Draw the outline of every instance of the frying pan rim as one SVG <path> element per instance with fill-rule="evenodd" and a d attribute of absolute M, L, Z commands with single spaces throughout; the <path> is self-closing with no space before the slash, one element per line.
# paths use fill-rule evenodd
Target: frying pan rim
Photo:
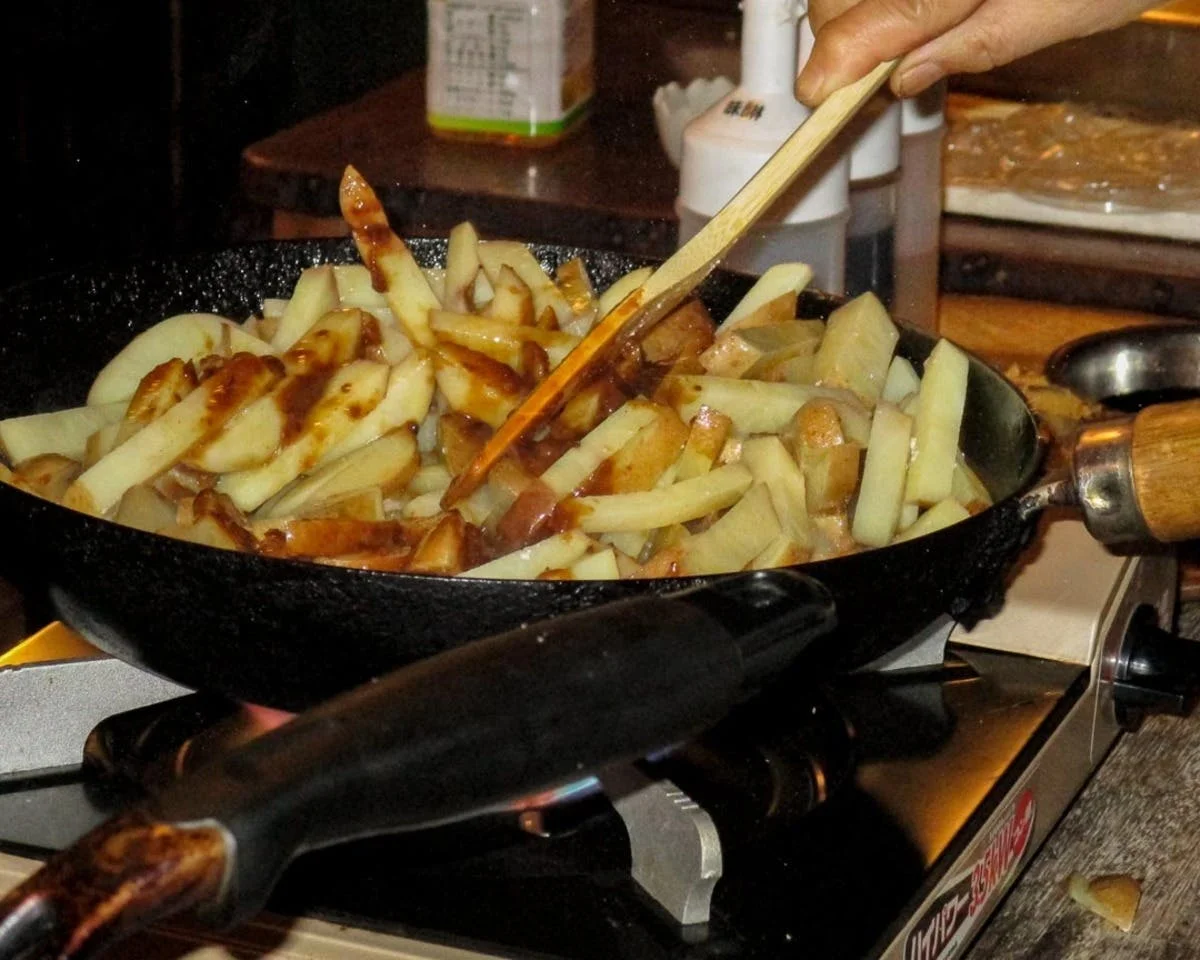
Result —
<path fill-rule="evenodd" d="M 267 239 L 191 250 L 180 254 L 154 255 L 96 260 L 74 269 L 50 272 L 26 279 L 0 290 L 0 304 L 33 286 L 67 278 L 79 279 L 105 272 L 133 271 L 162 263 L 178 263 L 203 260 L 244 251 L 280 249 L 331 249 L 348 246 L 352 241 L 346 237 Z M 43 509 L 70 514 L 74 520 L 120 528 L 122 537 L 168 539 L 187 547 L 224 554 L 234 552 L 269 564 L 270 569 L 320 570 L 325 575 L 353 577 L 358 580 L 405 581 L 417 584 L 430 581 L 442 583 L 464 578 L 435 574 L 342 567 L 303 557 L 279 557 L 228 550 L 142 530 L 72 509 L 2 482 L 0 495 L 14 495 Z M 1036 441 L 1011 492 L 955 526 L 968 526 L 1005 508 L 1025 509 L 1033 500 L 1047 444 L 1038 420 L 1027 400 L 1011 380 L 972 351 L 955 344 L 969 359 L 972 366 L 1001 383 L 1019 404 Z M 924 537 L 836 557 L 782 567 L 821 580 L 821 572 L 865 553 L 893 552 L 929 539 Z M 652 267 L 663 262 L 662 258 L 628 254 L 615 249 L 523 240 L 532 248 L 552 248 L 619 257 Z M 624 582 L 685 587 L 710 581 L 722 575 L 695 575 L 657 578 L 631 578 Z M 492 585 L 559 583 L 563 581 L 472 577 L 471 582 Z M 940 339 L 893 316 L 892 320 L 904 334 L 935 344 Z M 848 302 L 850 298 L 807 287 L 805 291 L 832 304 Z M 750 280 L 755 278 L 738 271 L 716 269 L 710 276 L 735 276 Z M 446 243 L 445 238 L 416 238 L 418 250 L 426 244 Z M 362 261 L 321 259 L 318 263 L 338 265 L 358 263 Z M 156 323 L 152 320 L 134 332 L 134 336 Z"/>

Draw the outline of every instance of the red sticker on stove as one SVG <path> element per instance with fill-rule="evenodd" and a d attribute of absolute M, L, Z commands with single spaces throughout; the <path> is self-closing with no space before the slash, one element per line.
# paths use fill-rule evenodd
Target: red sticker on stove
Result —
<path fill-rule="evenodd" d="M 987 907 L 1015 874 L 1029 846 L 1035 820 L 1035 802 L 1033 792 L 1027 789 L 1017 800 L 1008 814 L 984 845 L 982 850 L 969 869 L 948 880 L 907 937 L 904 952 L 904 960 L 946 960 L 965 944 Z"/>

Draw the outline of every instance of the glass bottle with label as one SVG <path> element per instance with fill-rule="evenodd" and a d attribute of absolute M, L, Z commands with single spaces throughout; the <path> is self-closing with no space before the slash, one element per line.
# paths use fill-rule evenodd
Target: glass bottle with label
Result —
<path fill-rule="evenodd" d="M 429 0 L 429 42 L 426 84 L 428 122 L 434 134 L 446 138 L 535 146 L 557 143 L 583 120 L 594 89 L 594 0 Z"/>

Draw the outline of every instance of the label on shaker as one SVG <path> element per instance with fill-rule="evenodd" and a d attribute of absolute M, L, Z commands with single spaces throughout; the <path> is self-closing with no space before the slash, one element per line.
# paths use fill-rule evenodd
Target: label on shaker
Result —
<path fill-rule="evenodd" d="M 448 129 L 529 136 L 555 134 L 566 128 L 591 98 L 593 83 L 593 0 L 538 0 L 534 2 L 490 2 L 486 0 L 429 0 L 429 52 L 427 72 L 428 117 L 434 126 Z"/>

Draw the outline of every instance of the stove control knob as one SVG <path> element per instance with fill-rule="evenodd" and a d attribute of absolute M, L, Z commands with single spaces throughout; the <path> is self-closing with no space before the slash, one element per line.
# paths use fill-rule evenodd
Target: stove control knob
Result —
<path fill-rule="evenodd" d="M 1200 695 L 1200 643 L 1177 636 L 1158 626 L 1156 611 L 1148 605 L 1136 610 L 1130 621 L 1113 678 L 1113 689 L 1118 721 L 1128 730 L 1136 729 L 1147 714 L 1165 714 L 1183 716 L 1189 713 Z"/>

